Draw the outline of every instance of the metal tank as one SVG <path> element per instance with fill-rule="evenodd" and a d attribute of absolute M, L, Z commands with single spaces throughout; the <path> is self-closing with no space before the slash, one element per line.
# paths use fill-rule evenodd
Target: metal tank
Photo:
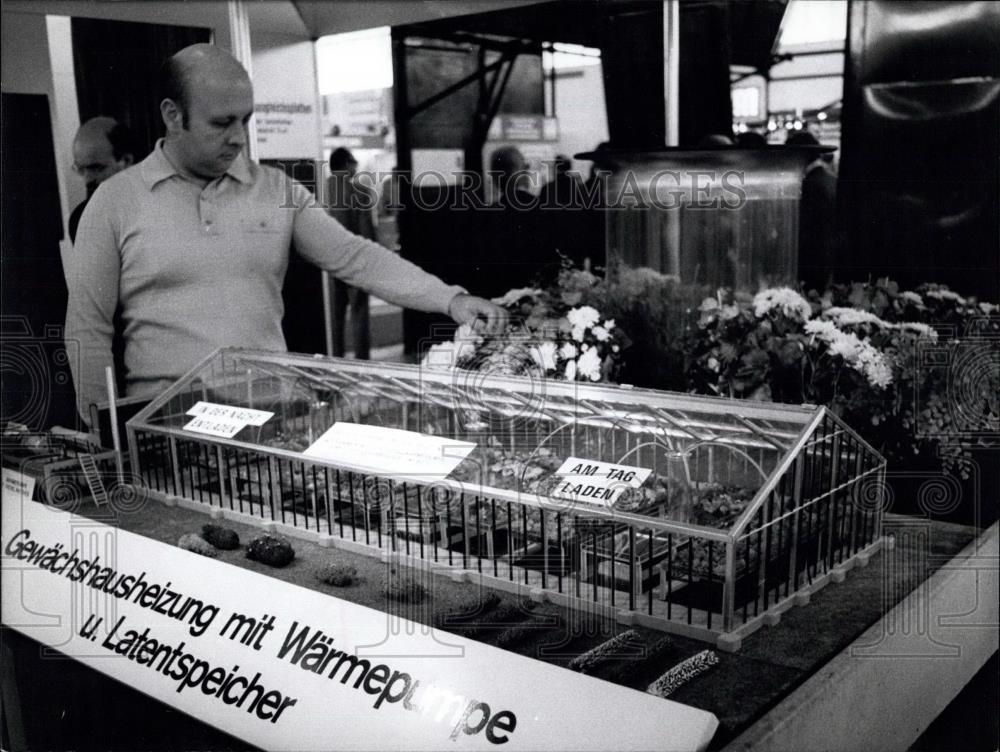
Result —
<path fill-rule="evenodd" d="M 806 167 L 834 147 L 781 145 L 750 149 L 727 147 L 700 149 L 670 147 L 657 150 L 603 150 L 575 155 L 594 162 L 595 169 L 605 171 L 601 195 L 605 216 L 605 260 L 611 269 L 619 262 L 631 267 L 647 267 L 678 278 L 681 282 L 756 292 L 761 287 L 798 282 L 799 213 L 802 182 Z"/>

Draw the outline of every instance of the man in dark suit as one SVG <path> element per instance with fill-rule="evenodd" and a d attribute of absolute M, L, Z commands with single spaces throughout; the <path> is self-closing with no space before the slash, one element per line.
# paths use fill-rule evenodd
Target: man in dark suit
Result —
<path fill-rule="evenodd" d="M 74 209 L 69 218 L 69 230 L 71 241 L 75 243 L 77 228 L 84 210 L 98 185 L 121 170 L 133 164 L 135 160 L 135 149 L 133 145 L 131 135 L 126 127 L 109 117 L 99 116 L 86 121 L 78 130 L 73 142 L 74 170 L 86 180 L 87 198 Z"/>
<path fill-rule="evenodd" d="M 829 281 L 836 262 L 837 234 L 836 207 L 837 177 L 823 155 L 808 166 L 803 179 L 800 209 L 799 242 L 799 275 L 808 285 L 822 289 Z M 792 134 L 786 141 L 787 145 L 810 146 L 820 145 L 818 141 L 810 132 L 802 131 Z"/>

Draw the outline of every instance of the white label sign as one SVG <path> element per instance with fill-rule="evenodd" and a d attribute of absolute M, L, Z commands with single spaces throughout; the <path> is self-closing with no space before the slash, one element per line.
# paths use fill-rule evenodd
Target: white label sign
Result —
<path fill-rule="evenodd" d="M 201 417 L 196 417 L 187 423 L 183 428 L 188 431 L 208 435 L 227 438 L 232 438 L 244 428 L 248 425 L 242 421 L 235 421 L 223 418 Z"/>
<path fill-rule="evenodd" d="M 31 500 L 33 495 L 36 481 L 34 477 L 22 473 L 8 468 L 2 468 L 2 485 L 3 497 L 5 500 L 9 497 L 15 501 L 24 500 Z"/>
<path fill-rule="evenodd" d="M 605 505 L 612 505 L 626 489 L 638 489 L 651 473 L 650 469 L 569 457 L 555 473 L 563 479 L 550 495 L 556 498 Z"/>
<path fill-rule="evenodd" d="M 199 401 L 187 411 L 187 415 L 220 418 L 237 422 L 242 422 L 247 425 L 261 426 L 274 416 L 273 412 L 258 410 L 249 408 L 237 407 L 203 401 Z"/>
<path fill-rule="evenodd" d="M 248 425 L 261 426 L 275 414 L 271 412 L 199 401 L 186 413 L 195 417 L 183 427 L 188 431 L 225 438 L 232 438 Z"/>
<path fill-rule="evenodd" d="M 5 624 L 171 706 L 259 747 L 280 750 L 489 750 L 502 745 L 505 750 L 703 750 L 718 726 L 710 713 L 527 658 L 227 564 L 33 502 L 9 503 L 5 497 L 2 507 L 2 619 Z"/>
<path fill-rule="evenodd" d="M 416 476 L 427 479 L 444 479 L 476 447 L 475 443 L 391 428 L 343 422 L 337 422 L 303 452 L 306 456 L 350 465 L 388 476 Z"/>

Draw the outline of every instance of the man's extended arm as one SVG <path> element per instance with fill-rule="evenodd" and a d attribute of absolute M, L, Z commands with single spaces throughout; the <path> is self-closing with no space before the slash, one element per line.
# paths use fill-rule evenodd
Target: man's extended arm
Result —
<path fill-rule="evenodd" d="M 112 364 L 111 346 L 113 334 L 113 316 L 119 298 L 120 256 L 114 218 L 106 191 L 99 190 L 89 203 L 79 225 L 76 244 L 63 256 L 63 267 L 69 292 L 65 332 L 65 341 L 78 344 L 79 360 L 72 358 L 70 364 L 76 389 L 78 410 L 83 418 L 90 420 L 89 404 L 106 401 L 105 367 Z"/>
<path fill-rule="evenodd" d="M 294 225 L 294 239 L 296 248 L 305 258 L 349 284 L 371 293 L 384 300 L 404 307 L 423 311 L 446 313 L 461 323 L 471 322 L 477 318 L 483 319 L 491 330 L 498 331 L 506 324 L 506 313 L 487 301 L 466 294 L 462 288 L 450 285 L 376 243 L 349 232 L 320 207 L 314 205 L 312 197 L 305 188 L 296 184 L 293 189 L 297 214 Z"/>

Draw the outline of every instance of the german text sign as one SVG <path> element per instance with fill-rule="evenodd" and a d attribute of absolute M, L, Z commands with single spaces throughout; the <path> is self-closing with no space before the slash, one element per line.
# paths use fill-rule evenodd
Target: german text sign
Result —
<path fill-rule="evenodd" d="M 650 469 L 570 457 L 560 467 L 556 472 L 561 481 L 550 494 L 555 498 L 594 504 L 610 505 L 619 498 L 626 489 L 638 489 L 651 473 Z"/>
<path fill-rule="evenodd" d="M 5 496 L 2 507 L 2 619 L 5 624 L 88 665 L 239 738 L 263 748 L 285 750 L 481 750 L 608 749 L 704 750 L 718 725 L 712 714 L 501 650 L 132 534 L 87 518 Z"/>
<path fill-rule="evenodd" d="M 184 430 L 225 438 L 232 438 L 248 425 L 261 426 L 275 414 L 271 412 L 200 401 L 187 411 L 187 414 L 194 417 L 184 426 Z"/>

